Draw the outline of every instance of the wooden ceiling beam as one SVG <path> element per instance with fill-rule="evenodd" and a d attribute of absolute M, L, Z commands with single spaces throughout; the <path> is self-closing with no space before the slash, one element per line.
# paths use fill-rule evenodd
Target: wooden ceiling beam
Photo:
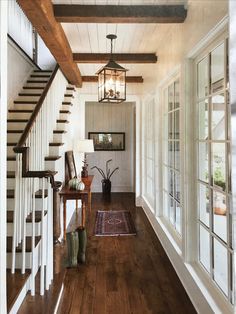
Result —
<path fill-rule="evenodd" d="M 126 76 L 126 82 L 129 83 L 143 83 L 143 81 L 144 81 L 142 76 Z M 98 76 L 82 76 L 82 81 L 85 82 L 94 83 L 98 82 Z"/>
<path fill-rule="evenodd" d="M 153 53 L 145 53 L 147 54 L 139 53 L 115 53 L 113 54 L 113 58 L 116 62 L 123 63 L 136 63 L 140 64 L 147 63 L 156 63 L 157 61 L 157 56 Z M 74 62 L 79 63 L 107 63 L 110 58 L 110 54 L 106 53 L 73 53 L 73 58 Z"/>
<path fill-rule="evenodd" d="M 58 63 L 62 71 L 70 83 L 78 87 L 82 87 L 82 80 L 81 75 L 76 63 L 73 60 L 73 55 L 69 44 L 62 27 L 60 23 L 56 21 L 54 16 L 53 7 L 51 0 L 36 0 L 32 1 L 26 0 L 17 0 L 22 9 L 37 31 L 44 41 L 46 45 Z"/>
<path fill-rule="evenodd" d="M 187 11 L 183 5 L 64 5 L 60 4 L 58 5 L 54 5 L 54 13 L 55 17 L 58 22 L 69 23 L 183 23 L 187 15 Z"/>

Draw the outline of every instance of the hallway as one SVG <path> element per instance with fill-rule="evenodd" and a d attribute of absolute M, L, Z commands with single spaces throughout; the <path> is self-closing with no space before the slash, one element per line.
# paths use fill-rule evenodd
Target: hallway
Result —
<path fill-rule="evenodd" d="M 135 207 L 134 202 L 135 198 L 133 193 L 113 193 L 110 200 L 104 200 L 101 193 L 93 193 L 92 213 L 87 220 L 88 243 L 87 250 L 87 260 L 86 265 L 79 266 L 79 269 L 68 269 L 65 279 L 64 286 L 64 290 L 58 312 L 59 314 L 74 313 L 82 314 L 86 313 L 91 314 L 121 313 L 123 314 L 172 313 L 196 313 L 174 270 L 169 261 L 160 243 L 156 237 L 141 207 Z M 130 210 L 134 219 L 137 231 L 137 236 L 119 237 L 95 237 L 93 234 L 95 215 L 96 211 L 101 209 L 110 210 Z"/>

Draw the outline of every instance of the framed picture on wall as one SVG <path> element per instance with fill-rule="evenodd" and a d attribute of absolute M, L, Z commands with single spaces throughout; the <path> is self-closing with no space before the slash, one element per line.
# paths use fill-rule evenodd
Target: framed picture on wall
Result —
<path fill-rule="evenodd" d="M 124 151 L 125 149 L 125 133 L 123 132 L 88 132 L 88 137 L 89 139 L 93 139 L 94 145 L 94 150 L 97 151 Z"/>

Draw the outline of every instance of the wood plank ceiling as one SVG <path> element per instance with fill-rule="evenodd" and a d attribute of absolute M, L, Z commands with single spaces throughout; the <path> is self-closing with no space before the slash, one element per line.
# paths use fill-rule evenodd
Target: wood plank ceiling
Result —
<path fill-rule="evenodd" d="M 112 33 L 118 35 L 114 43 L 114 53 L 119 54 L 151 54 L 149 64 L 140 60 L 134 64 L 133 56 L 127 55 L 121 61 L 123 66 L 129 70 L 127 75 L 133 77 L 138 75 L 137 82 L 143 81 L 140 76 L 144 78 L 151 72 L 153 72 L 153 63 L 158 55 L 159 44 L 163 37 L 167 37 L 171 27 L 176 27 L 181 24 L 157 24 L 150 20 L 150 23 L 143 23 L 148 21 L 144 19 L 142 23 L 135 23 L 135 20 L 128 24 L 123 23 L 112 23 L 112 20 L 106 20 L 111 23 L 91 23 L 91 19 L 84 23 L 73 23 L 68 21 L 60 24 L 57 20 L 57 17 L 53 17 L 55 24 L 54 25 L 57 30 L 62 26 L 66 39 L 65 43 L 70 61 L 66 69 L 64 54 L 60 61 L 64 63 L 65 70 L 64 73 L 68 71 L 69 76 L 73 78 L 71 82 L 80 87 L 81 80 L 91 82 L 97 79 L 91 78 L 104 64 L 104 54 L 110 53 L 110 41 L 106 39 L 106 35 Z M 68 10 L 70 11 L 71 5 L 92 5 L 96 11 L 95 5 L 106 5 L 111 6 L 115 9 L 114 5 L 138 6 L 139 5 L 182 5 L 186 4 L 187 0 L 52 0 L 52 5 L 69 5 Z M 25 3 L 26 7 L 31 5 L 28 14 L 34 17 L 35 13 L 34 7 L 38 2 L 42 4 L 51 0 L 35 0 L 31 1 L 25 0 L 18 0 L 19 3 Z M 84 62 L 78 59 L 81 54 L 102 54 L 91 61 L 91 58 L 95 55 L 89 55 L 83 57 Z M 42 32 L 45 26 L 40 22 L 37 26 Z M 56 49 L 55 47 L 55 52 L 60 51 L 62 42 L 61 41 Z M 181 10 L 184 20 L 186 12 L 182 6 Z M 79 69 L 75 75 L 76 62 Z M 74 78 L 77 74 L 77 84 L 74 83 Z M 165 16 L 165 6 L 161 11 Z M 52 47 L 57 44 L 51 41 Z M 69 66 L 72 70 L 72 76 L 70 73 Z M 69 44 L 70 50 L 67 46 L 67 39 Z M 166 6 L 166 11 L 170 12 L 168 8 Z M 52 31 L 49 37 L 54 35 Z M 147 8 L 150 16 L 151 11 Z M 132 9 L 127 11 L 132 13 Z M 86 58 L 90 58 L 90 63 Z M 136 80 L 132 77 L 131 81 Z M 179 7 L 175 10 L 179 11 Z M 136 22 L 141 22 L 137 19 Z M 49 30 L 54 29 L 49 27 Z M 30 19 L 33 25 L 33 21 Z"/>
<path fill-rule="evenodd" d="M 106 35 L 112 33 L 116 34 L 117 38 L 114 43 L 114 52 L 123 54 L 128 53 L 135 53 L 139 54 L 146 53 L 150 53 L 158 56 L 158 50 L 161 48 L 159 44 L 163 37 L 166 37 L 172 27 L 180 27 L 179 24 L 170 24 L 144 23 L 140 24 L 136 23 L 130 24 L 112 23 L 61 23 L 74 54 L 74 60 L 78 62 L 78 59 L 75 54 L 78 53 L 88 53 L 92 54 L 99 53 L 101 54 L 110 52 L 110 41 L 106 39 Z M 77 4 L 88 5 L 164 5 L 162 4 L 171 5 L 186 5 L 188 0 L 52 0 L 53 4 L 64 4 L 73 5 Z M 141 76 L 145 79 L 153 70 L 155 65 L 146 63 L 135 64 L 128 62 L 126 63 L 116 60 L 129 70 L 127 73 L 128 76 Z M 92 76 L 105 64 L 101 62 L 93 62 L 89 63 L 80 61 L 78 65 L 82 76 Z"/>

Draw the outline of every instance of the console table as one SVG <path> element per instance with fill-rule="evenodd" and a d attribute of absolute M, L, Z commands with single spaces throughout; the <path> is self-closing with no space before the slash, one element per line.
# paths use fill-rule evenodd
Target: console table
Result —
<path fill-rule="evenodd" d="M 80 199 L 82 203 L 82 221 L 81 226 L 85 228 L 86 212 L 86 208 L 88 208 L 90 212 L 91 210 L 91 186 L 93 179 L 94 176 L 91 175 L 85 178 L 81 178 L 83 182 L 85 185 L 85 189 L 81 191 L 74 190 L 70 189 L 68 185 L 64 186 L 60 192 L 59 194 L 60 196 L 63 200 L 63 223 L 64 241 L 66 238 L 66 204 L 67 200 L 75 200 L 76 202 L 76 212 L 78 209 L 78 200 Z"/>

